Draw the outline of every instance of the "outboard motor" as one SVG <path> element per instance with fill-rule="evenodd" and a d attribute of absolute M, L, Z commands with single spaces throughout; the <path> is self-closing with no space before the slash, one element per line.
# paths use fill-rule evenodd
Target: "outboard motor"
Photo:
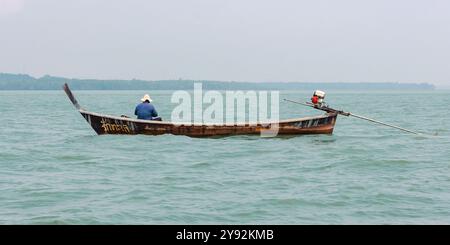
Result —
<path fill-rule="evenodd" d="M 311 99 L 312 104 L 315 106 L 323 107 L 321 106 L 324 104 L 325 92 L 318 90 L 316 90 L 313 95 Z"/>

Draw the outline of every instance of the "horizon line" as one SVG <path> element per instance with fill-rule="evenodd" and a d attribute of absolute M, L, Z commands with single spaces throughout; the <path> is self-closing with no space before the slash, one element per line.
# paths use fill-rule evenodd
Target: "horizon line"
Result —
<path fill-rule="evenodd" d="M 224 82 L 247 83 L 322 83 L 326 84 L 341 83 L 356 84 L 360 83 L 367 84 L 384 84 L 382 83 L 391 84 L 426 84 L 431 85 L 435 87 L 450 87 L 450 85 L 443 85 L 437 84 L 430 82 L 414 82 L 392 81 L 343 81 L 341 80 L 332 82 L 328 81 L 285 81 L 281 80 L 277 81 L 257 81 L 239 80 L 235 80 L 197 79 L 184 78 L 162 79 L 152 79 L 150 80 L 138 78 L 130 78 L 126 79 L 120 78 L 102 78 L 80 77 L 70 77 L 54 75 L 46 74 L 41 76 L 37 76 L 31 75 L 27 73 L 16 73 L 0 72 L 0 75 L 17 75 L 28 76 L 32 78 L 37 80 L 42 79 L 47 77 L 67 79 L 74 80 L 87 80 L 110 81 L 141 81 L 145 82 L 164 81 L 193 81 Z"/>

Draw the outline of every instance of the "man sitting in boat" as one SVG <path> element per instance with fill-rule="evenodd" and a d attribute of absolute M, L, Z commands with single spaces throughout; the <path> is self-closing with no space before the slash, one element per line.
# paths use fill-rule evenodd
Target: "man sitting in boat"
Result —
<path fill-rule="evenodd" d="M 138 119 L 149 120 L 154 120 L 161 121 L 161 118 L 159 117 L 157 112 L 155 108 L 150 102 L 152 102 L 152 100 L 148 94 L 145 94 L 143 98 L 140 100 L 143 102 L 136 106 L 135 113 L 136 114 Z"/>

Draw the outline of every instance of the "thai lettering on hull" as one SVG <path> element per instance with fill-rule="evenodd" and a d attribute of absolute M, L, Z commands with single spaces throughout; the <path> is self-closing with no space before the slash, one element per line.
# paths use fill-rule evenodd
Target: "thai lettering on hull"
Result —
<path fill-rule="evenodd" d="M 101 126 L 103 129 L 104 133 L 127 133 L 131 134 L 132 133 L 127 124 L 121 124 L 111 123 L 109 122 L 103 118 L 102 118 L 101 122 Z"/>

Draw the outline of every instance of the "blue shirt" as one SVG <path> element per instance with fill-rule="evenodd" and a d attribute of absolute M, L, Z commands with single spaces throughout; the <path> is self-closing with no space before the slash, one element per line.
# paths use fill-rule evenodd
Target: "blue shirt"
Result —
<path fill-rule="evenodd" d="M 149 103 L 144 102 L 136 106 L 135 113 L 136 114 L 138 119 L 151 120 L 152 120 L 153 117 L 157 117 L 158 115 L 156 110 L 153 105 Z"/>

